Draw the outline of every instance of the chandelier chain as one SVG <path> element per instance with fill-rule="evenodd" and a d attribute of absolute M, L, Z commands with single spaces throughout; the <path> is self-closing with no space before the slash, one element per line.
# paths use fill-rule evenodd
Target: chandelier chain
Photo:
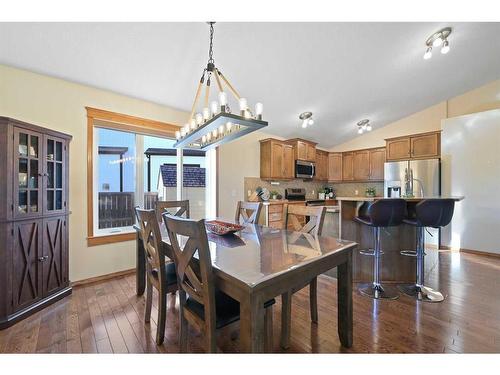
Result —
<path fill-rule="evenodd" d="M 213 64 L 214 63 L 213 54 L 213 41 L 214 31 L 213 22 L 210 22 L 210 35 L 209 54 L 209 58 L 208 62 Z"/>

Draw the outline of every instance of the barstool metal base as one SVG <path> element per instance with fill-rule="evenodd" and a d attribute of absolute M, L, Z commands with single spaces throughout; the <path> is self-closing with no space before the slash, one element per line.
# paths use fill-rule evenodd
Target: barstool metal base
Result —
<path fill-rule="evenodd" d="M 403 293 L 411 297 L 413 297 L 420 301 L 427 302 L 442 302 L 445 298 L 441 292 L 436 291 L 429 287 L 423 286 L 418 286 L 415 284 L 401 284 L 403 285 L 398 285 L 398 289 Z"/>
<path fill-rule="evenodd" d="M 399 294 L 395 288 L 381 285 L 377 285 L 373 283 L 364 283 L 359 285 L 358 289 L 361 294 L 370 297 L 374 299 L 385 299 L 394 300 L 398 298 Z"/>

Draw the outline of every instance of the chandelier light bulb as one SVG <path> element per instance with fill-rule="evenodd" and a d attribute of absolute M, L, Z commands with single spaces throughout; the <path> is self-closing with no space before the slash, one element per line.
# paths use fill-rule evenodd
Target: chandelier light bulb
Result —
<path fill-rule="evenodd" d="M 240 98 L 239 101 L 239 106 L 241 114 L 242 115 L 246 117 L 246 111 L 248 107 L 246 98 Z"/>
<path fill-rule="evenodd" d="M 197 113 L 195 117 L 196 121 L 196 123 L 198 126 L 202 124 L 203 120 L 203 118 L 202 114 L 198 113 Z"/>
<path fill-rule="evenodd" d="M 259 120 L 263 119 L 262 118 L 263 108 L 263 104 L 259 102 L 255 104 L 255 110 L 256 118 Z"/>
<path fill-rule="evenodd" d="M 445 40 L 442 46 L 441 51 L 442 54 L 447 54 L 449 51 L 450 50 L 449 43 L 447 40 Z"/>
<path fill-rule="evenodd" d="M 202 139 L 202 144 L 206 143 L 207 139 L 205 135 L 203 135 L 201 141 Z"/>
<path fill-rule="evenodd" d="M 443 44 L 443 39 L 441 37 L 437 37 L 433 42 L 432 45 L 433 47 L 437 47 L 441 46 L 442 42 Z"/>
<path fill-rule="evenodd" d="M 196 122 L 193 118 L 192 120 L 191 118 L 190 125 L 191 130 L 194 130 L 196 127 Z"/>
<path fill-rule="evenodd" d="M 232 128 L 232 122 L 227 122 L 226 124 L 226 128 L 227 132 L 230 132 Z"/>
<path fill-rule="evenodd" d="M 218 111 L 219 105 L 217 102 L 218 101 L 212 101 L 211 104 L 211 108 L 212 116 L 215 116 L 216 115 Z"/>
<path fill-rule="evenodd" d="M 217 138 L 217 133 L 218 135 L 217 129 L 216 129 L 212 131 L 212 136 L 214 139 Z"/>
<path fill-rule="evenodd" d="M 183 126 L 180 131 L 180 136 L 183 137 L 184 137 L 186 133 L 185 134 L 185 130 Z"/>
<path fill-rule="evenodd" d="M 190 132 L 190 128 L 189 124 L 187 124 L 184 126 L 185 134 L 188 134 Z"/>
<path fill-rule="evenodd" d="M 178 141 L 180 139 L 181 135 L 180 131 L 175 131 L 175 137 Z"/>
<path fill-rule="evenodd" d="M 432 47 L 428 47 L 423 57 L 426 60 L 430 59 L 432 56 Z"/>
<path fill-rule="evenodd" d="M 221 107 L 227 105 L 227 97 L 225 92 L 220 92 L 219 95 L 219 103 Z"/>
<path fill-rule="evenodd" d="M 210 112 L 209 108 L 205 107 L 204 109 L 203 107 L 203 118 L 206 122 L 209 118 L 210 120 Z"/>
<path fill-rule="evenodd" d="M 224 127 L 222 124 L 219 128 L 219 135 L 222 136 L 224 132 Z"/>

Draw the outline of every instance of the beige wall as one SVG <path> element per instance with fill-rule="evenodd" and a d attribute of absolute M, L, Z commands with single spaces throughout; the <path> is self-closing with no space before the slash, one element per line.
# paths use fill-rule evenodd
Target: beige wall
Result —
<path fill-rule="evenodd" d="M 442 129 L 441 121 L 445 119 L 460 116 L 467 114 L 500 108 L 500 80 L 497 80 L 453 98 L 435 105 L 397 121 L 359 136 L 352 140 L 336 146 L 330 149 L 330 151 L 344 151 L 374 147 L 385 146 L 384 139 L 398 136 Z"/>
<path fill-rule="evenodd" d="M 70 219 L 70 279 L 74 281 L 127 269 L 135 267 L 135 243 L 128 242 L 92 247 L 87 247 L 86 182 L 86 130 L 87 126 L 85 106 L 89 106 L 141 117 L 177 124 L 182 124 L 187 117 L 187 113 L 144 101 L 134 99 L 106 91 L 5 66 L 0 65 L 0 115 L 14 118 L 70 134 L 74 137 L 70 145 L 70 208 L 72 212 Z"/>

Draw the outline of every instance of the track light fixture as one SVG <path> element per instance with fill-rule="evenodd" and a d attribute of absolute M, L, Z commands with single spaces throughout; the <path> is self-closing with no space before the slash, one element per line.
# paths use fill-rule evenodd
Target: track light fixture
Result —
<path fill-rule="evenodd" d="M 357 123 L 358 130 L 358 134 L 363 134 L 366 130 L 366 132 L 370 132 L 372 129 L 372 127 L 370 123 L 369 124 L 369 119 L 363 119 Z"/>
<path fill-rule="evenodd" d="M 302 128 L 304 128 L 304 129 L 314 124 L 314 121 L 312 117 L 312 112 L 304 112 L 299 115 L 299 119 L 302 120 Z"/>
<path fill-rule="evenodd" d="M 432 51 L 433 47 L 441 47 L 441 54 L 447 54 L 450 49 L 448 38 L 452 31 L 451 27 L 446 27 L 436 32 L 429 37 L 426 41 L 426 50 L 423 57 L 426 61 L 432 57 Z"/>

